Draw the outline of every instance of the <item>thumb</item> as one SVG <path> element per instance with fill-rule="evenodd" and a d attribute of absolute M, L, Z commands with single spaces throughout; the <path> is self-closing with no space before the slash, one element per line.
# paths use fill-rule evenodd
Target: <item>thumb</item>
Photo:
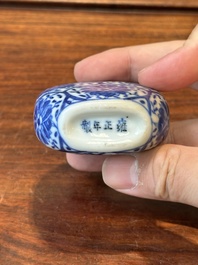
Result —
<path fill-rule="evenodd" d="M 163 145 L 159 147 L 149 151 L 129 156 L 111 156 L 104 161 L 102 170 L 104 182 L 113 189 L 126 194 L 139 197 L 146 198 L 179 202 L 198 207 L 198 148 L 175 145 Z"/>

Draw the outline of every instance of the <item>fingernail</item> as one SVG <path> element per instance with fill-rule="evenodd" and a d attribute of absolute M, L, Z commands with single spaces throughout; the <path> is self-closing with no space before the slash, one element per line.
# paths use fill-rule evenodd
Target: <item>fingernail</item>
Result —
<path fill-rule="evenodd" d="M 131 189 L 135 188 L 138 184 L 138 162 L 135 156 L 113 156 L 108 158 L 104 161 L 102 170 L 104 182 L 109 186 L 114 189 Z"/>
<path fill-rule="evenodd" d="M 147 66 L 140 70 L 138 74 L 138 82 L 142 74 L 145 74 L 143 73 L 147 72 L 147 69 L 148 71 L 151 66 L 152 68 L 152 65 L 150 66 L 151 65 Z"/>
<path fill-rule="evenodd" d="M 197 45 L 198 43 L 198 23 L 192 31 L 187 40 L 185 41 L 184 46 L 188 46 Z"/>
<path fill-rule="evenodd" d="M 153 70 L 153 65 L 155 68 L 155 65 L 157 62 L 153 64 L 146 67 L 139 71 L 138 76 L 138 82 L 142 85 L 153 87 L 155 86 L 155 80 L 149 78 L 151 74 L 152 76 L 153 72 L 152 74 Z"/>
<path fill-rule="evenodd" d="M 198 90 L 198 82 L 196 82 L 192 84 L 191 87 L 192 88 Z"/>

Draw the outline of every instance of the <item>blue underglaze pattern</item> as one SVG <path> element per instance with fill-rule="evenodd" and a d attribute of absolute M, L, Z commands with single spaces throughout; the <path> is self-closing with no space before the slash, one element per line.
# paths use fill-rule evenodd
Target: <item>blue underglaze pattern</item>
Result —
<path fill-rule="evenodd" d="M 34 126 L 36 134 L 39 140 L 48 147 L 57 150 L 76 153 L 89 153 L 87 152 L 79 151 L 71 148 L 62 138 L 59 132 L 57 123 L 59 116 L 64 109 L 73 104 L 80 102 L 92 100 L 120 99 L 133 101 L 144 107 L 150 115 L 152 123 L 152 134 L 147 143 L 132 150 L 124 150 L 113 153 L 128 152 L 138 152 L 150 149 L 161 143 L 165 138 L 168 132 L 169 122 L 169 112 L 167 104 L 163 97 L 156 91 L 139 85 L 135 83 L 117 82 L 85 82 L 83 83 L 77 83 L 57 86 L 46 90 L 40 95 L 36 101 L 34 113 Z"/>

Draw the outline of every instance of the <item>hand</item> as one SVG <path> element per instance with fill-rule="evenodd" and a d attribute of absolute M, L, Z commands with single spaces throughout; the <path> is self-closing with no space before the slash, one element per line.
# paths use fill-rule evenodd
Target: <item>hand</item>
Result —
<path fill-rule="evenodd" d="M 146 152 L 121 156 L 99 156 L 67 154 L 67 160 L 70 165 L 79 170 L 94 171 L 102 171 L 104 182 L 111 187 L 116 190 L 126 194 L 141 197 L 162 200 L 166 200 L 188 204 L 198 207 L 198 119 L 172 123 L 168 137 L 165 144 Z M 109 50 L 85 59 L 77 64 L 74 71 L 77 81 L 88 81 L 111 80 L 138 82 L 143 85 L 154 88 L 161 91 L 174 90 L 189 86 L 198 89 L 198 84 L 198 24 L 186 41 L 175 41 L 143 45 Z"/>

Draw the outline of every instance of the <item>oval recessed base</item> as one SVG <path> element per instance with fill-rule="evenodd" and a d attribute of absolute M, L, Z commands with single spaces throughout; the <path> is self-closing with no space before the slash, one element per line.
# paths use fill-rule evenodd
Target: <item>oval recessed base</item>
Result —
<path fill-rule="evenodd" d="M 81 102 L 70 106 L 63 110 L 58 119 L 58 128 L 61 136 L 66 143 L 73 149 L 85 152 L 119 152 L 134 149 L 145 144 L 150 138 L 152 131 L 152 126 L 150 117 L 146 109 L 138 103 L 132 101 L 115 99 L 116 100 L 94 100 L 85 102 Z"/>

